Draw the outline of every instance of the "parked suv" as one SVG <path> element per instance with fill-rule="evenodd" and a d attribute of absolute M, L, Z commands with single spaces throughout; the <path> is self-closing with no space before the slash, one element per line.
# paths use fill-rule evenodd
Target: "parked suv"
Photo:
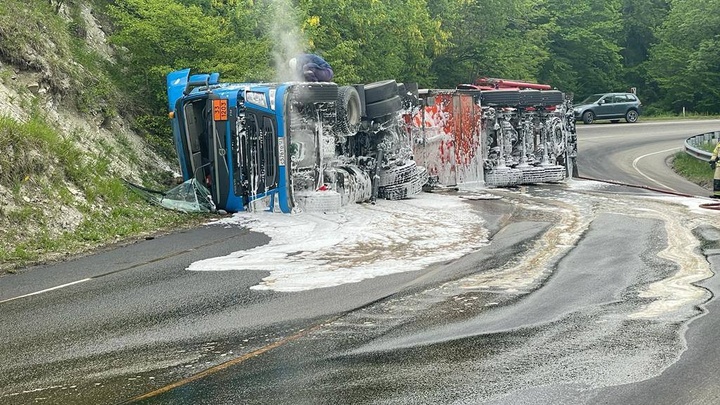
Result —
<path fill-rule="evenodd" d="M 586 124 L 590 124 L 599 119 L 608 119 L 612 122 L 617 122 L 623 118 L 629 123 L 637 122 L 641 111 L 641 102 L 635 94 L 631 93 L 605 93 L 603 94 L 594 94 L 588 97 L 579 104 L 574 106 L 574 113 L 576 120 L 581 120 Z"/>

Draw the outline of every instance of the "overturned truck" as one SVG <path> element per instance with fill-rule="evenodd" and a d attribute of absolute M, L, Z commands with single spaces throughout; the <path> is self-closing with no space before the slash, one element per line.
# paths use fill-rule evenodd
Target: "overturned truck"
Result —
<path fill-rule="evenodd" d="M 388 80 L 363 85 L 339 86 L 334 83 L 220 83 L 218 73 L 190 75 L 189 68 L 170 73 L 167 77 L 168 106 L 180 168 L 185 180 L 193 179 L 206 187 L 215 206 L 231 212 L 264 209 L 289 213 L 295 210 L 332 211 L 350 203 L 407 198 L 422 191 L 423 187 L 500 187 L 528 183 L 559 181 L 571 176 L 575 150 L 574 122 L 571 106 L 559 91 L 547 89 L 480 89 L 469 85 L 450 90 L 419 90 L 416 84 Z"/>

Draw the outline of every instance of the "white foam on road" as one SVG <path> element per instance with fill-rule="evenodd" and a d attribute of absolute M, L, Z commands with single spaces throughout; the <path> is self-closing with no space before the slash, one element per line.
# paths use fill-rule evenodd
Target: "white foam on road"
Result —
<path fill-rule="evenodd" d="M 375 204 L 352 204 L 339 213 L 312 213 L 284 214 L 263 212 L 255 213 L 238 213 L 217 223 L 243 226 L 268 235 L 272 240 L 266 245 L 192 263 L 187 269 L 197 271 L 263 270 L 271 273 L 252 289 L 290 292 L 336 286 L 380 276 L 422 269 L 435 263 L 456 259 L 488 243 L 488 232 L 481 217 L 472 209 L 470 204 L 455 196 L 422 193 L 410 199 L 399 201 L 379 201 Z"/>

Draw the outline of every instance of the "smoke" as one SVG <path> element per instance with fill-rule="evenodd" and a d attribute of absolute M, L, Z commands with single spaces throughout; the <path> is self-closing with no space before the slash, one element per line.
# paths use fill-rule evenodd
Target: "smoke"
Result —
<path fill-rule="evenodd" d="M 270 0 L 271 4 L 272 14 L 270 33 L 275 42 L 274 43 L 272 55 L 276 66 L 276 79 L 278 82 L 297 81 L 304 81 L 299 72 L 291 70 L 288 63 L 290 59 L 304 52 L 303 45 L 306 41 L 298 25 L 298 19 L 294 8 L 290 0 Z"/>

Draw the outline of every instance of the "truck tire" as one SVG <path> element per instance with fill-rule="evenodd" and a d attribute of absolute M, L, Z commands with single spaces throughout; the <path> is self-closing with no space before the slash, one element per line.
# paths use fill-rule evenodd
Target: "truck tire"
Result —
<path fill-rule="evenodd" d="M 327 191 L 318 191 L 302 193 L 299 193 L 296 197 L 300 209 L 305 212 L 336 212 L 342 208 L 342 198 L 340 194 L 335 191 Z"/>
<path fill-rule="evenodd" d="M 372 181 L 368 173 L 353 165 L 338 167 L 336 170 L 338 174 L 335 186 L 337 191 L 342 197 L 341 201 L 343 206 L 353 203 L 358 203 L 370 200 L 372 196 Z"/>
<path fill-rule="evenodd" d="M 399 200 L 408 198 L 421 192 L 424 185 L 428 182 L 429 178 L 428 173 L 426 168 L 421 166 L 415 166 L 412 174 L 404 182 L 386 186 L 382 186 L 378 188 L 378 197 L 388 200 Z"/>
<path fill-rule="evenodd" d="M 410 160 L 405 162 L 396 162 L 390 167 L 380 170 L 378 181 L 378 186 L 382 187 L 405 183 L 411 180 L 417 169 L 417 166 L 415 161 Z"/>
<path fill-rule="evenodd" d="M 358 130 L 361 119 L 361 102 L 360 95 L 354 87 L 350 86 L 343 86 L 338 89 L 337 103 L 336 106 L 337 115 L 335 129 L 339 133 L 348 136 L 354 135 Z"/>
<path fill-rule="evenodd" d="M 386 100 L 398 95 L 397 81 L 393 80 L 386 80 L 368 84 L 364 86 L 366 104 L 371 104 Z"/>
<path fill-rule="evenodd" d="M 399 96 L 396 95 L 391 98 L 381 101 L 369 104 L 366 105 L 366 115 L 368 119 L 373 119 L 383 117 L 394 113 L 400 110 L 402 106 L 402 102 Z"/>

